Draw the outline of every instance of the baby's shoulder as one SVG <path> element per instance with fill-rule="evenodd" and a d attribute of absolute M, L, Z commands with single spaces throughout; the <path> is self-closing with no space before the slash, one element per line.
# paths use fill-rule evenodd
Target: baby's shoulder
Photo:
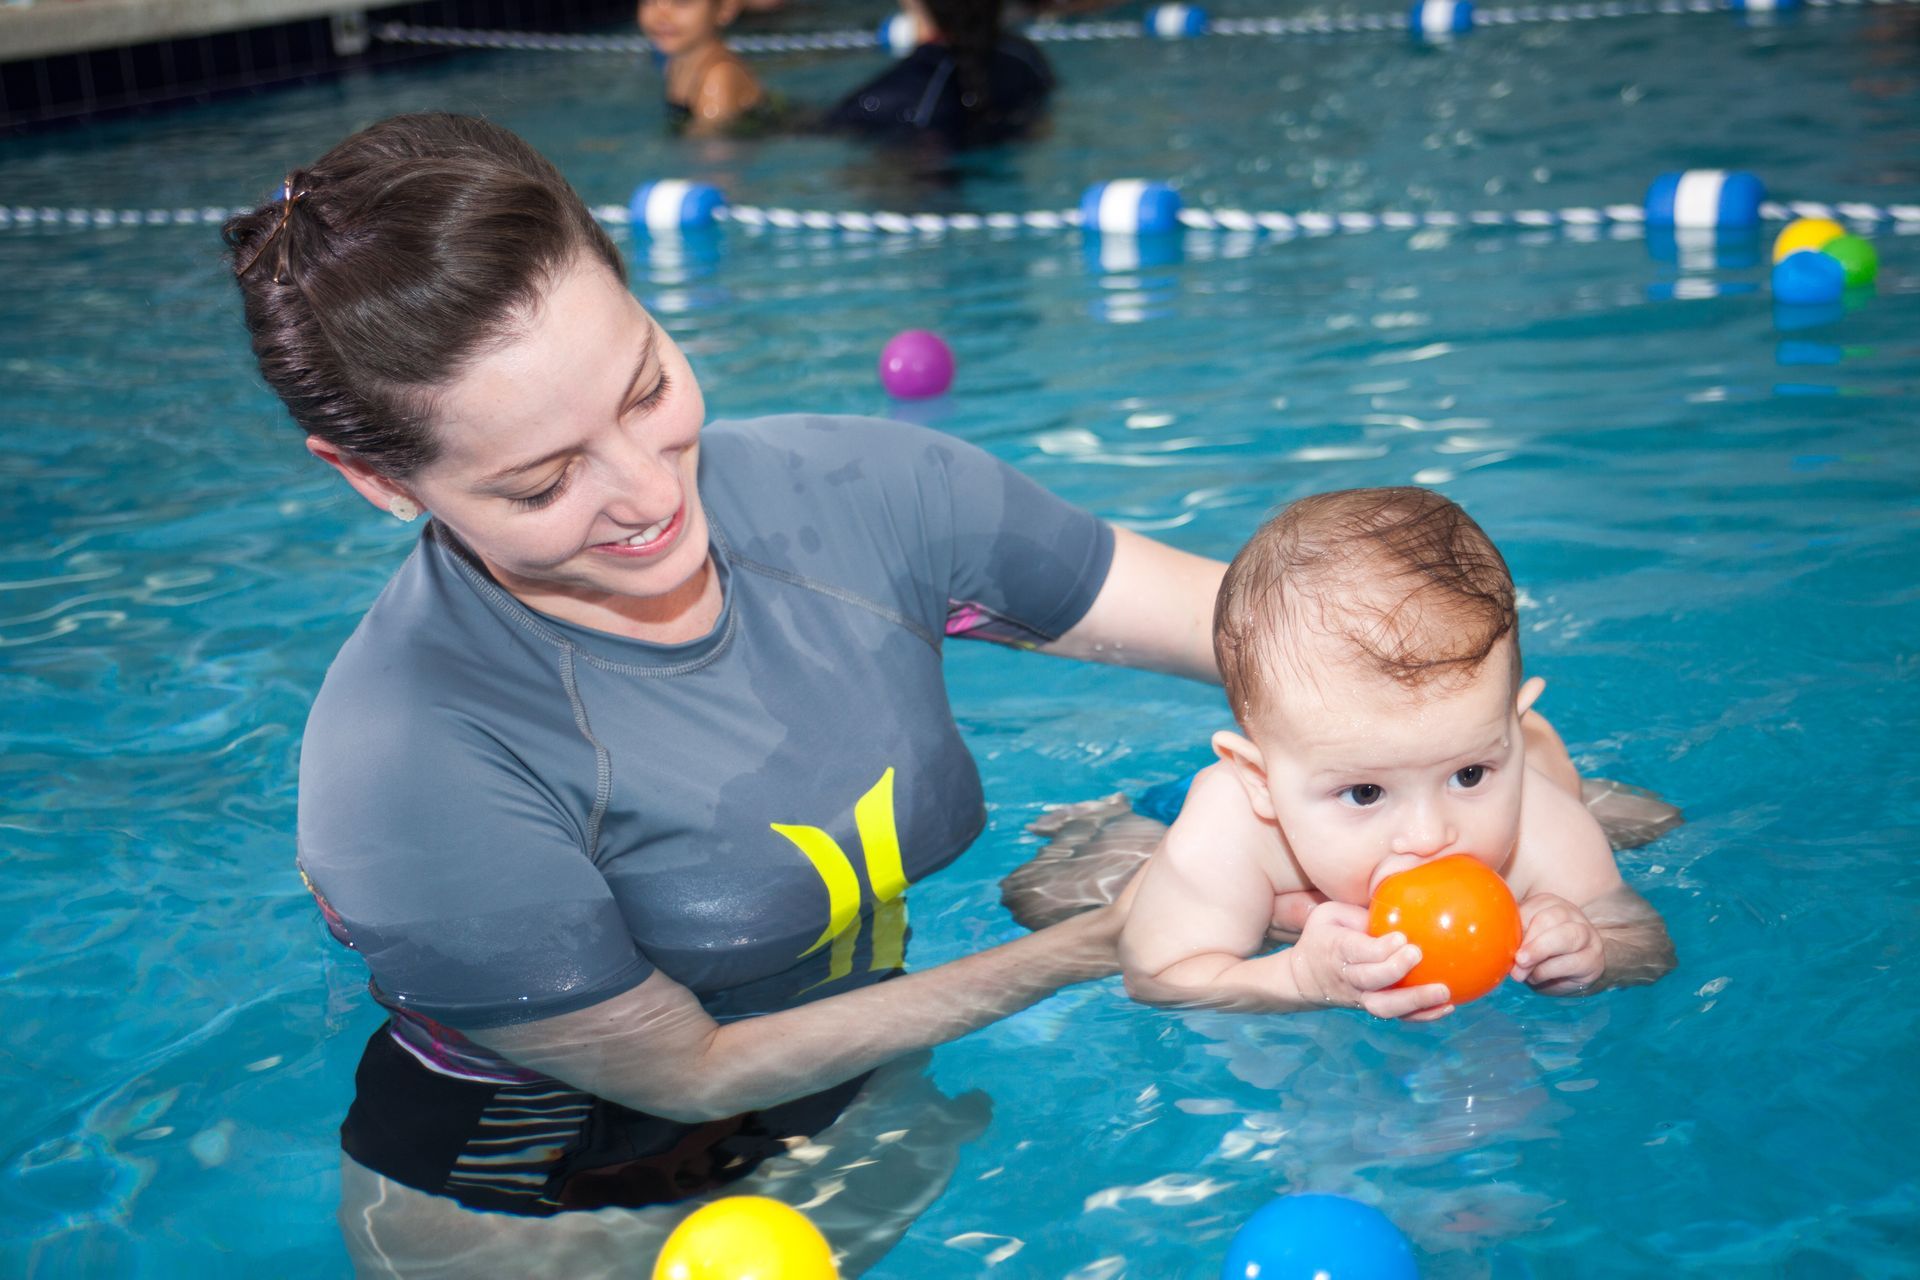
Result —
<path fill-rule="evenodd" d="M 1518 898 L 1547 892 L 1582 905 L 1618 887 L 1622 880 L 1605 832 L 1583 803 L 1543 773 L 1528 766 L 1523 784 L 1520 835 L 1506 879 Z"/>
<path fill-rule="evenodd" d="M 1257 864 L 1280 889 L 1298 887 L 1285 882 L 1298 878 L 1288 874 L 1292 864 L 1278 826 L 1255 811 L 1241 782 L 1230 765 L 1218 761 L 1197 773 L 1166 840 L 1170 856 L 1183 859 L 1204 858 L 1217 862 L 1222 857 L 1236 857 Z"/>

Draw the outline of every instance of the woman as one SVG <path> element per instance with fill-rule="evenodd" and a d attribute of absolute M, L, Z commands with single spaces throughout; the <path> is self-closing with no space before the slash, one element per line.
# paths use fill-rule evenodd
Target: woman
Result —
<path fill-rule="evenodd" d="M 827 127 L 894 141 L 933 140 L 952 147 L 986 145 L 1026 134 L 1039 122 L 1054 84 L 1052 69 L 1038 47 L 1026 38 L 1002 30 L 1001 0 L 901 0 L 901 10 L 917 24 L 921 42 L 903 59 L 845 97 L 827 114 Z"/>
<path fill-rule="evenodd" d="M 362 952 L 390 1021 L 369 1041 L 344 1129 L 342 1222 L 358 1266 L 375 1274 L 584 1274 L 635 1267 L 635 1243 L 680 1211 L 655 1209 L 775 1172 L 898 1081 L 877 1067 L 993 1022 L 1067 985 L 1115 972 L 1116 911 L 1102 908 L 942 966 L 905 974 L 905 887 L 956 858 L 985 823 L 978 778 L 948 709 L 939 666 L 943 636 L 962 635 L 1217 680 L 1207 634 L 1220 566 L 1105 526 L 967 445 L 902 425 L 804 415 L 704 427 L 702 395 L 682 353 L 628 292 L 620 254 L 557 172 L 514 135 L 476 119 L 422 114 L 375 124 L 287 178 L 281 197 L 228 223 L 226 236 L 260 367 L 319 457 L 373 505 L 404 521 L 431 514 L 417 546 L 340 652 L 314 705 L 303 745 L 299 808 L 299 863 L 337 939 Z"/>

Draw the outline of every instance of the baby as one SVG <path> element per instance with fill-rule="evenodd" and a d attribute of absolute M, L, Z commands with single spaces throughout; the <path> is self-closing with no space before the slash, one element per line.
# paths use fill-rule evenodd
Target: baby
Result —
<path fill-rule="evenodd" d="M 722 32 L 740 14 L 740 0 L 640 0 L 637 12 L 638 25 L 658 53 L 665 58 L 665 94 L 670 123 L 676 128 L 695 135 L 737 131 L 760 123 L 776 106 L 739 57 L 725 46 Z"/>
<path fill-rule="evenodd" d="M 1448 854 L 1469 853 L 1502 875 L 1518 900 L 1525 933 L 1511 975 L 1548 995 L 1570 995 L 1659 978 L 1674 962 L 1661 917 L 1621 879 L 1606 834 L 1580 799 L 1580 780 L 1557 735 L 1531 708 L 1544 682 L 1521 682 L 1514 586 L 1502 557 L 1483 531 L 1454 502 L 1423 488 L 1386 488 L 1327 493 L 1297 501 L 1261 528 L 1228 568 L 1215 611 L 1215 646 L 1230 702 L 1242 731 L 1214 734 L 1217 762 L 1196 775 L 1183 809 L 1139 877 L 1120 949 L 1129 992 L 1146 1002 L 1271 1011 L 1356 1006 L 1382 1018 L 1439 1019 L 1454 1008 L 1443 984 L 1395 988 L 1421 957 L 1403 935 L 1369 936 L 1366 903 L 1385 877 Z M 1291 947 L 1262 954 L 1270 934 L 1298 938 Z"/>

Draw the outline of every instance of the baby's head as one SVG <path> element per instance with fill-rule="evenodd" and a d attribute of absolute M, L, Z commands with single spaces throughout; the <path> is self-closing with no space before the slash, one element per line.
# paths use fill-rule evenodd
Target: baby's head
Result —
<path fill-rule="evenodd" d="M 1533 693 L 1521 693 L 1514 586 L 1502 556 L 1478 525 L 1450 499 L 1420 488 L 1380 488 L 1317 495 L 1293 503 L 1257 532 L 1228 568 L 1216 606 L 1214 644 L 1232 708 L 1245 734 L 1216 734 L 1215 748 L 1235 769 L 1256 811 L 1277 822 L 1308 881 L 1335 900 L 1364 904 L 1381 878 L 1435 856 L 1465 851 L 1502 870 L 1517 843 L 1523 758 L 1519 721 Z"/>

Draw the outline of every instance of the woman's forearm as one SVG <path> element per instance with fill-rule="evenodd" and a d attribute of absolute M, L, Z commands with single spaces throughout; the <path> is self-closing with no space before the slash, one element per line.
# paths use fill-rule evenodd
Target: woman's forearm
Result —
<path fill-rule="evenodd" d="M 1108 906 L 972 955 L 840 995 L 723 1025 L 715 1023 L 693 993 L 658 972 L 634 989 L 585 1009 L 533 1022 L 471 1031 L 470 1036 L 509 1060 L 633 1109 L 687 1122 L 724 1118 L 818 1092 L 916 1049 L 944 1043 L 1029 1006 L 1065 986 L 1116 973 L 1120 911 Z"/>
<path fill-rule="evenodd" d="M 1588 990 L 1597 991 L 1615 987 L 1649 984 L 1661 978 L 1676 966 L 1676 952 L 1663 924 L 1656 919 L 1642 924 L 1599 926 L 1606 957 L 1606 968 L 1601 980 Z"/>
<path fill-rule="evenodd" d="M 701 1067 L 709 1082 L 703 1109 L 714 1115 L 732 1115 L 824 1089 L 915 1049 L 945 1043 L 1034 1004 L 1066 986 L 1115 974 L 1118 919 L 1110 909 L 1099 909 L 987 950 L 826 1000 L 721 1026 L 713 1037 Z"/>
<path fill-rule="evenodd" d="M 1629 888 L 1623 888 L 1585 909 L 1601 937 L 1605 955 L 1605 971 L 1599 982 L 1586 990 L 1590 992 L 1611 988 L 1652 983 L 1671 971 L 1677 963 L 1676 951 L 1661 916 L 1645 899 Z"/>
<path fill-rule="evenodd" d="M 1251 1013 L 1295 1013 L 1324 1007 L 1302 995 L 1293 968 L 1294 952 L 1291 948 L 1248 958 L 1219 952 L 1189 957 L 1152 974 L 1129 972 L 1126 976 L 1128 994 L 1141 1003 L 1170 1008 L 1203 1009 Z"/>

